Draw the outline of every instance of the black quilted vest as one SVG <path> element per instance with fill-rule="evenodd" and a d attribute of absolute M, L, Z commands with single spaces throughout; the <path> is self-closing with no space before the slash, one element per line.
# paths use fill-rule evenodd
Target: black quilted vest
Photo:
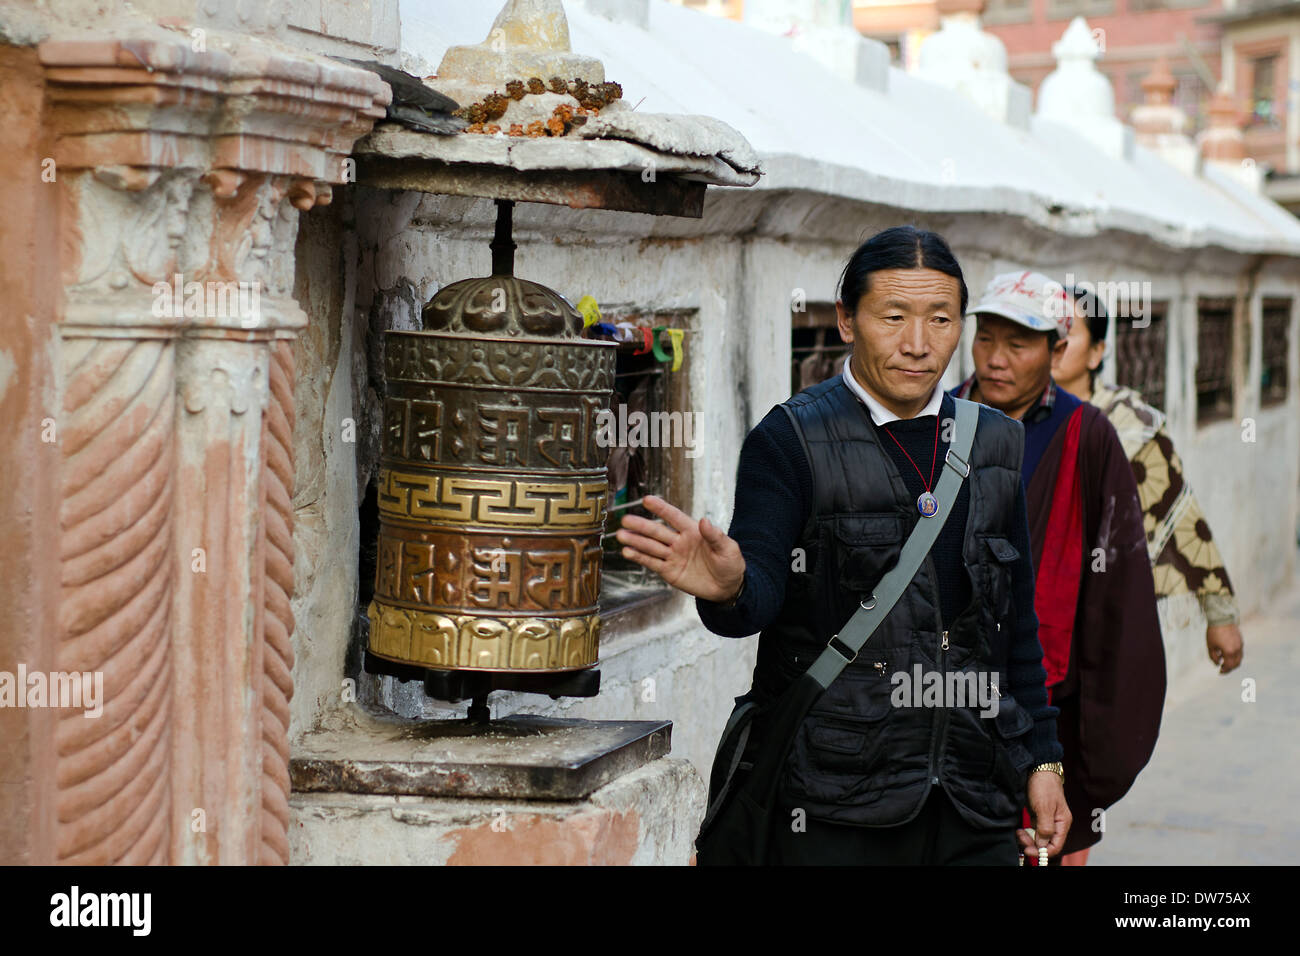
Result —
<path fill-rule="evenodd" d="M 1032 757 L 1025 745 L 1033 721 L 1005 691 L 993 698 L 995 718 L 971 695 L 966 706 L 894 706 L 904 693 L 893 675 L 935 672 L 945 683 L 949 672 L 972 672 L 1001 689 L 1007 670 L 1008 642 L 1015 628 L 1011 602 L 1011 566 L 1020 555 L 1008 539 L 1013 524 L 1023 448 L 1023 427 L 1000 413 L 982 405 L 964 495 L 970 495 L 964 554 L 974 598 L 954 621 L 942 621 L 933 560 L 927 556 L 907 590 L 859 654 L 815 704 L 795 737 L 782 780 L 782 801 L 814 818 L 859 825 L 890 826 L 907 822 L 919 812 L 932 786 L 942 785 L 967 823 L 986 829 L 1017 826 Z M 781 612 L 761 634 L 752 694 L 762 702 L 777 694 L 806 669 L 897 560 L 903 544 L 920 516 L 895 464 L 881 446 L 868 411 L 838 376 L 794 395 L 784 404 L 806 453 L 812 475 L 813 503 L 794 555 Z"/>

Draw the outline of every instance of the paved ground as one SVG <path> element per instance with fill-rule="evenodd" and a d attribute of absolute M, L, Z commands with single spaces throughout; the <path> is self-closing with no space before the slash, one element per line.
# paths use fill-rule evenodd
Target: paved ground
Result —
<path fill-rule="evenodd" d="M 1208 663 L 1170 690 L 1156 752 L 1130 792 L 1106 816 L 1106 834 L 1089 858 L 1088 865 L 1166 864 L 1179 865 L 1293 865 L 1300 861 L 1300 712 L 1300 585 L 1299 581 L 1263 613 L 1247 618 L 1242 628 L 1246 648 L 1242 666 L 1223 677 Z M 1243 679 L 1255 680 L 1255 702 L 1243 702 Z"/>

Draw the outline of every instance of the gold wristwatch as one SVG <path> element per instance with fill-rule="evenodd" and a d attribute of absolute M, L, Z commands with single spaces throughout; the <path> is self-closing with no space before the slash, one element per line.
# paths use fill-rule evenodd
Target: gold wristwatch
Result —
<path fill-rule="evenodd" d="M 1064 772 L 1062 763 L 1058 761 L 1039 764 L 1032 769 L 1031 774 L 1042 771 L 1050 771 L 1056 773 L 1063 780 Z"/>

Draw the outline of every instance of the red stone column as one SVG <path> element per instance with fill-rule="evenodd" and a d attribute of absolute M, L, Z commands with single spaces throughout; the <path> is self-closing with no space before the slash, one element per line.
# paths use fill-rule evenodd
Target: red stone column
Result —
<path fill-rule="evenodd" d="M 60 490 L 52 478 L 59 473 L 60 449 L 46 423 L 59 417 L 58 370 L 49 344 L 62 292 L 57 273 L 47 275 L 58 258 L 58 187 L 40 181 L 41 160 L 53 154 L 53 138 L 45 118 L 44 70 L 34 49 L 0 45 L 0 111 L 5 117 L 5 147 L 0 152 L 0 246 L 0 315 L 4 333 L 0 348 L 0 483 L 0 525 L 5 537 L 0 556 L 0 670 L 15 677 L 19 664 L 44 673 L 54 669 L 61 575 L 58 541 Z M 57 710 L 0 707 L 0 861 L 10 864 L 50 864 L 54 859 L 56 753 L 53 744 Z M 47 281 L 32 281 L 45 273 Z"/>
<path fill-rule="evenodd" d="M 0 712 L 5 743 L 0 751 L 0 860 L 35 862 L 118 863 L 288 863 L 288 702 L 292 693 L 292 339 L 308 319 L 290 296 L 297 211 L 330 199 L 330 184 L 345 181 L 343 158 L 381 112 L 389 89 L 366 72 L 269 48 L 253 38 L 208 36 L 210 54 L 193 51 L 182 33 L 175 39 L 49 39 L 36 51 L 2 50 L 5 96 L 17 108 L 15 171 L 4 179 L 35 192 L 6 211 L 28 215 L 24 231 L 5 228 L 2 251 L 23 269 L 3 285 L 27 314 L 17 342 L 16 378 L 0 394 L 9 438 L 32 453 L 19 475 L 14 546 L 1 560 L 30 574 L 27 587 L 6 586 L 4 614 L 23 628 L 0 643 L 0 667 L 100 673 L 105 693 L 101 718 L 47 708 Z M 200 289 L 256 289 L 256 308 L 232 314 L 201 293 L 197 309 L 176 308 L 175 286 L 187 303 L 190 282 Z M 40 422 L 52 418 L 57 439 L 40 443 Z M 47 153 L 55 177 L 41 189 L 42 153 Z"/>

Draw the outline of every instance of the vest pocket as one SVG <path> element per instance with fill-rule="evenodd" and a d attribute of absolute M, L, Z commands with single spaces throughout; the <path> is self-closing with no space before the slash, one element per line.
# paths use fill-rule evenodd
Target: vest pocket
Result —
<path fill-rule="evenodd" d="M 857 661 L 843 672 L 821 697 L 805 719 L 801 735 L 806 743 L 808 755 L 813 766 L 825 770 L 866 770 L 879 749 L 892 707 L 892 675 L 900 658 L 897 653 L 872 652 L 868 646 Z"/>
<path fill-rule="evenodd" d="M 835 567 L 841 588 L 849 593 L 855 600 L 867 597 L 886 572 L 897 563 L 904 532 L 903 518 L 898 514 L 891 512 L 880 514 L 852 514 L 836 515 L 832 521 L 833 548 Z"/>
<path fill-rule="evenodd" d="M 1013 567 L 1021 558 L 1019 550 L 1006 538 L 1001 536 L 983 535 L 985 557 L 983 563 L 986 569 L 989 605 L 996 619 L 1007 628 L 1011 627 L 1011 600 Z"/>
<path fill-rule="evenodd" d="M 984 540 L 990 551 L 997 561 L 1004 564 L 1011 564 L 1020 558 L 1020 552 L 1007 538 L 1000 536 L 985 535 Z"/>
<path fill-rule="evenodd" d="M 856 756 L 862 751 L 867 741 L 867 736 L 859 722 L 843 718 L 819 717 L 808 733 L 812 751 L 822 758 L 818 762 L 824 765 L 831 765 L 834 761 L 826 761 L 826 757 L 835 755 Z"/>
<path fill-rule="evenodd" d="M 878 719 L 835 717 L 811 714 L 806 723 L 808 753 L 812 767 L 825 771 L 848 771 L 865 772 L 870 768 L 883 740 L 883 722 Z"/>

